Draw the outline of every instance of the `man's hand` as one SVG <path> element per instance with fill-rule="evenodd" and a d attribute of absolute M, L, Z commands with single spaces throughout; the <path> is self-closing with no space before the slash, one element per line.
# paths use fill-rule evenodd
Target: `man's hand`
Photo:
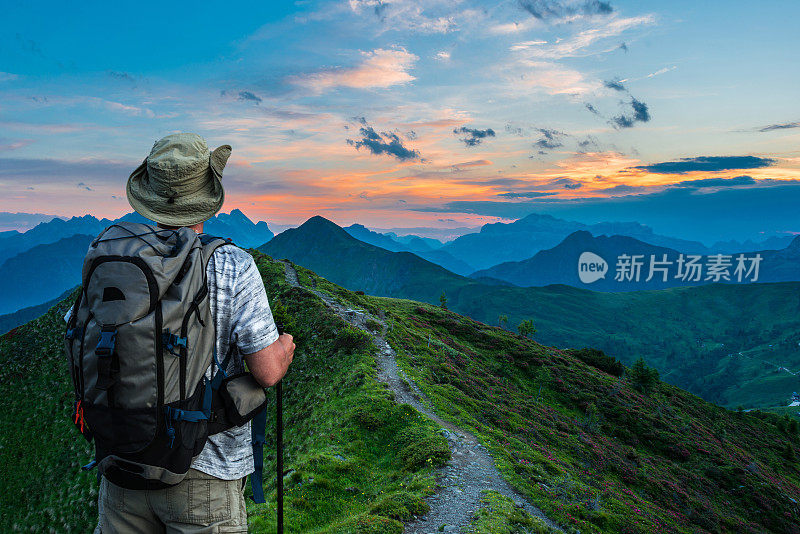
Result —
<path fill-rule="evenodd" d="M 281 334 L 278 339 L 270 345 L 259 351 L 251 354 L 244 355 L 245 360 L 250 371 L 258 383 L 265 387 L 272 387 L 284 376 L 289 366 L 293 360 L 295 345 L 293 341 L 293 336 L 289 334 Z"/>

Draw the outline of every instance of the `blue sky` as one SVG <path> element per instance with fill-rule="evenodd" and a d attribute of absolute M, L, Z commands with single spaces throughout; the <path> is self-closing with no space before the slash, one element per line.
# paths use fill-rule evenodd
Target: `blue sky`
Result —
<path fill-rule="evenodd" d="M 641 220 L 661 232 L 706 240 L 799 231 L 792 202 L 800 199 L 800 125 L 797 2 L 630 2 L 519 0 L 502 2 L 353 0 L 330 2 L 208 4 L 190 8 L 168 3 L 7 3 L 0 34 L 0 183 L 4 190 L 0 211 L 115 216 L 130 210 L 124 198 L 124 182 L 158 137 L 177 131 L 197 131 L 213 145 L 233 144 L 233 155 L 225 174 L 227 205 L 266 221 L 293 225 L 317 213 L 344 225 L 356 221 L 372 226 L 464 226 L 511 219 L 536 211 L 582 220 Z M 699 214 L 714 212 L 713 225 L 697 225 Z"/>

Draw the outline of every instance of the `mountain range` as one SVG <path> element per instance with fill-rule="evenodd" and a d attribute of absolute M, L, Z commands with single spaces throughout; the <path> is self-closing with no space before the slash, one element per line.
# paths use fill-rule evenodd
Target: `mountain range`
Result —
<path fill-rule="evenodd" d="M 524 320 L 532 318 L 537 328 L 536 339 L 548 345 L 579 348 L 592 345 L 630 364 L 640 355 L 661 371 L 668 381 L 725 406 L 773 406 L 781 404 L 797 387 L 795 375 L 777 368 L 800 369 L 800 296 L 800 283 L 716 284 L 660 290 L 608 293 L 560 285 L 541 287 L 516 287 L 502 281 L 461 277 L 408 252 L 391 252 L 355 239 L 340 227 L 321 217 L 313 217 L 296 229 L 285 231 L 258 249 L 272 257 L 290 259 L 351 290 L 360 290 L 372 295 L 417 300 L 437 305 L 443 293 L 449 308 L 484 323 L 495 324 L 505 315 L 508 327 L 515 328 Z M 769 366 L 763 362 L 781 361 L 782 365 Z"/>
<path fill-rule="evenodd" d="M 564 284 L 600 291 L 627 291 L 707 284 L 715 282 L 730 283 L 800 281 L 800 236 L 794 238 L 787 247 L 780 250 L 763 250 L 717 255 L 691 255 L 669 248 L 656 246 L 628 236 L 614 235 L 593 236 L 590 232 L 582 230 L 573 233 L 555 247 L 539 252 L 529 259 L 515 262 L 506 262 L 471 274 L 475 278 L 494 278 L 520 286 L 543 286 L 553 284 Z M 603 270 L 603 277 L 592 276 L 582 279 L 589 273 L 587 263 L 581 260 L 587 252 L 593 254 L 593 259 Z M 721 266 L 712 271 L 711 265 L 715 263 Z"/>
<path fill-rule="evenodd" d="M 13 233 L 5 237 L 0 236 L 0 314 L 9 314 L 26 307 L 36 306 L 53 299 L 68 289 L 80 283 L 82 261 L 90 242 L 106 227 L 118 221 L 153 223 L 134 212 L 113 221 L 108 219 L 98 219 L 89 215 L 64 220 L 57 218 L 41 223 L 24 233 Z M 203 229 L 206 233 L 231 238 L 236 244 L 245 248 L 255 247 L 271 239 L 273 235 L 264 221 L 254 223 L 239 210 L 234 210 L 229 214 L 221 213 L 206 222 Z"/>
<path fill-rule="evenodd" d="M 457 259 L 445 251 L 441 249 L 442 243 L 436 240 L 423 238 L 416 236 L 404 236 L 400 237 L 392 233 L 385 234 L 372 231 L 359 224 L 354 224 L 343 229 L 348 233 L 360 241 L 394 252 L 404 251 L 413 253 L 454 273 L 467 276 L 475 270 L 465 262 Z"/>
<path fill-rule="evenodd" d="M 509 261 L 519 261 L 529 258 L 539 251 L 554 247 L 569 235 L 582 229 L 596 235 L 624 235 L 644 241 L 653 245 L 676 249 L 686 253 L 707 253 L 708 249 L 701 242 L 689 241 L 655 234 L 651 228 L 636 222 L 624 223 L 605 222 L 591 225 L 557 218 L 552 216 L 533 213 L 511 223 L 495 223 L 483 225 L 479 232 L 465 235 L 445 244 L 441 249 L 478 270 Z"/>
<path fill-rule="evenodd" d="M 134 211 L 114 220 L 97 218 L 91 215 L 66 219 L 54 218 L 49 221 L 40 223 L 24 233 L 10 232 L 0 236 L 0 264 L 5 260 L 37 245 L 54 243 L 60 239 L 80 234 L 96 236 L 109 225 L 119 221 L 132 221 L 152 224 L 153 223 Z M 234 208 L 229 214 L 221 213 L 205 222 L 204 231 L 212 234 L 231 238 L 236 243 L 245 248 L 255 247 L 271 239 L 273 234 L 269 229 L 266 222 L 261 221 L 254 223 L 239 210 Z"/>

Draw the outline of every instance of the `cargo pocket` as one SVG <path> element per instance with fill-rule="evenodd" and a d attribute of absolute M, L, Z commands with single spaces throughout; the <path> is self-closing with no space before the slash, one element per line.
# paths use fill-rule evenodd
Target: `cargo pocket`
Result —
<path fill-rule="evenodd" d="M 231 504 L 232 500 L 230 481 L 222 480 L 197 471 L 191 470 L 185 479 L 179 485 L 165 489 L 170 520 L 193 525 L 207 525 L 214 522 L 231 520 L 232 516 Z"/>
<path fill-rule="evenodd" d="M 122 488 L 110 482 L 104 477 L 101 479 L 100 490 L 100 501 L 104 509 L 119 512 L 125 511 L 125 490 Z"/>

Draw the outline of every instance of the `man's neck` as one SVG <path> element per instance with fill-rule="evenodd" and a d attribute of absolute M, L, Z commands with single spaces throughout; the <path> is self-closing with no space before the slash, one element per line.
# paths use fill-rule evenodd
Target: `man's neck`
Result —
<path fill-rule="evenodd" d="M 204 221 L 187 227 L 190 228 L 199 234 L 203 232 Z M 157 227 L 165 229 L 176 230 L 181 227 L 164 225 L 158 222 Z"/>

